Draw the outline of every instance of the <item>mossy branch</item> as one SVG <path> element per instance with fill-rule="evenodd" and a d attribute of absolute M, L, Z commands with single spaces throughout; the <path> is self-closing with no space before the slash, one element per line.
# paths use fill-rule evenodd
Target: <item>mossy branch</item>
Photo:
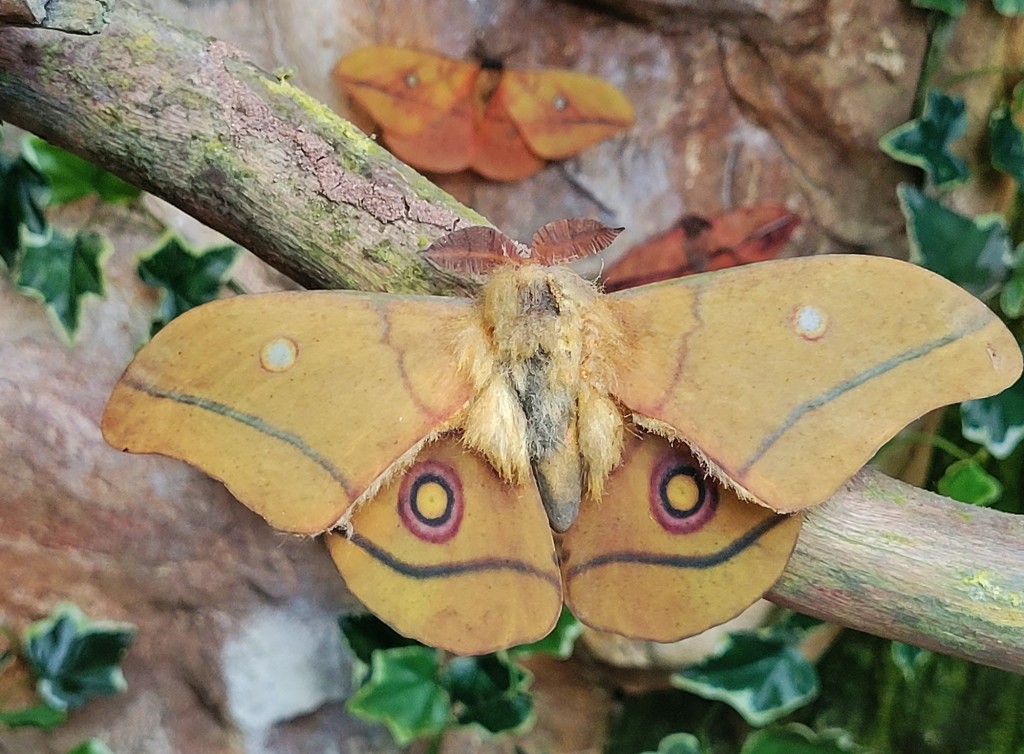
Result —
<path fill-rule="evenodd" d="M 454 293 L 469 286 L 424 266 L 414 253 L 451 228 L 487 222 L 443 193 L 288 82 L 259 70 L 238 50 L 155 17 L 123 2 L 103 35 L 75 38 L 20 28 L 0 28 L 0 117 L 89 159 L 170 202 L 222 232 L 306 286 L 405 292 Z M 1024 518 L 964 506 L 870 472 L 862 472 L 828 503 L 809 513 L 794 558 L 770 596 L 777 602 L 849 626 L 1020 672 L 1024 665 Z"/>
<path fill-rule="evenodd" d="M 240 51 L 122 1 L 104 33 L 90 37 L 58 37 L 35 29 L 0 27 L 0 117 L 84 157 L 173 204 L 220 231 L 308 288 L 346 288 L 411 293 L 450 293 L 468 290 L 468 285 L 423 264 L 415 252 L 449 230 L 487 222 L 431 184 L 322 105 L 280 77 L 265 73 Z"/>
<path fill-rule="evenodd" d="M 777 603 L 839 624 L 1015 672 L 1024 672 L 1024 517 L 963 504 L 864 469 L 827 502 L 808 512 L 793 556 L 782 578 L 767 596 Z"/>
<path fill-rule="evenodd" d="M 79 34 L 96 34 L 108 25 L 115 0 L 0 0 L 0 26 L 7 25 L 37 27 Z"/>

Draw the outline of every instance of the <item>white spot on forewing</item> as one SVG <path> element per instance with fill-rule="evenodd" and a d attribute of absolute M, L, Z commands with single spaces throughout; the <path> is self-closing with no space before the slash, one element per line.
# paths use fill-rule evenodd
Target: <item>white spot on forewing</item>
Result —
<path fill-rule="evenodd" d="M 791 324 L 797 335 L 806 340 L 817 340 L 824 336 L 828 328 L 828 318 L 826 313 L 816 307 L 808 305 L 803 305 L 796 308 L 791 315 Z"/>
<path fill-rule="evenodd" d="M 292 339 L 281 337 L 273 340 L 264 345 L 260 352 L 260 363 L 265 370 L 273 372 L 282 372 L 294 365 L 298 352 L 298 346 Z"/>

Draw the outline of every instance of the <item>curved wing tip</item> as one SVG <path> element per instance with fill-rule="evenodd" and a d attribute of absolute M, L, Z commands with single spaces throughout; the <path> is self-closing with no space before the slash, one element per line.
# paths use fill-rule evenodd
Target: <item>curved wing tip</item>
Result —
<path fill-rule="evenodd" d="M 130 452 L 129 446 L 124 439 L 124 435 L 122 423 L 110 416 L 110 406 L 108 404 L 100 421 L 99 426 L 103 440 L 110 447 L 121 452 Z"/>
<path fill-rule="evenodd" d="M 1024 369 L 1024 352 L 1010 333 L 1006 330 L 1009 340 L 1005 345 L 1005 349 L 990 345 L 987 347 L 988 355 L 994 371 L 1007 376 L 1007 381 L 1000 390 L 1010 386 L 1020 378 Z"/>

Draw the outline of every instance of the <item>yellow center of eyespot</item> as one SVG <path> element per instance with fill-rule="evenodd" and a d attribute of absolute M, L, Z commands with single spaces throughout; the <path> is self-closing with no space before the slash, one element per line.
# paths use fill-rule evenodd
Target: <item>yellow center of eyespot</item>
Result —
<path fill-rule="evenodd" d="M 298 351 L 297 343 L 287 338 L 281 337 L 268 342 L 261 350 L 259 356 L 261 366 L 266 370 L 272 372 L 282 372 L 294 365 Z"/>
<path fill-rule="evenodd" d="M 448 494 L 444 486 L 437 482 L 429 481 L 417 487 L 415 505 L 417 510 L 422 517 L 428 519 L 437 519 L 444 515 L 448 505 Z"/>
<path fill-rule="evenodd" d="M 700 504 L 700 487 L 696 480 L 686 474 L 678 473 L 671 477 L 665 487 L 665 503 L 673 510 L 685 513 L 693 510 Z"/>
<path fill-rule="evenodd" d="M 795 309 L 791 316 L 791 323 L 797 335 L 806 340 L 818 340 L 826 333 L 829 323 L 827 315 L 815 306 L 804 305 Z"/>

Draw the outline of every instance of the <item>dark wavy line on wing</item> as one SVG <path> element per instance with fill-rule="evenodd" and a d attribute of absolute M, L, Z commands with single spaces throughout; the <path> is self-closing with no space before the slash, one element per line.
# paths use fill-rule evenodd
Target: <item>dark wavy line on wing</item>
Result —
<path fill-rule="evenodd" d="M 259 417 L 239 410 L 220 402 L 184 392 L 159 388 L 135 379 L 126 379 L 125 382 L 132 388 L 155 398 L 164 399 L 205 410 L 244 425 L 267 437 L 286 443 L 294 448 L 311 461 L 323 469 L 343 488 L 350 499 L 356 496 L 341 471 L 328 459 L 312 448 L 298 435 L 275 427 Z"/>
<path fill-rule="evenodd" d="M 509 558 L 484 558 L 433 565 L 414 564 L 400 559 L 356 532 L 352 532 L 347 538 L 351 544 L 358 547 L 380 563 L 403 576 L 419 580 L 442 578 L 451 578 L 469 574 L 493 571 L 510 571 L 546 581 L 557 589 L 561 588 L 561 580 L 557 573 L 547 572 L 520 560 Z"/>
<path fill-rule="evenodd" d="M 737 472 L 738 476 L 741 480 L 750 470 L 772 447 L 777 441 L 805 415 L 824 406 L 865 383 L 902 365 L 927 355 L 937 349 L 955 342 L 982 328 L 987 323 L 980 320 L 975 328 L 953 332 L 883 361 L 860 373 L 838 384 L 821 394 L 795 407 L 777 428 L 763 439 L 758 447 Z"/>
<path fill-rule="evenodd" d="M 616 564 L 646 565 L 682 569 L 693 569 L 700 570 L 715 567 L 738 555 L 754 544 L 763 536 L 777 526 L 789 520 L 790 515 L 773 515 L 757 524 L 744 534 L 716 552 L 696 555 L 675 555 L 630 551 L 608 552 L 571 567 L 566 574 L 567 581 L 591 569 Z"/>

